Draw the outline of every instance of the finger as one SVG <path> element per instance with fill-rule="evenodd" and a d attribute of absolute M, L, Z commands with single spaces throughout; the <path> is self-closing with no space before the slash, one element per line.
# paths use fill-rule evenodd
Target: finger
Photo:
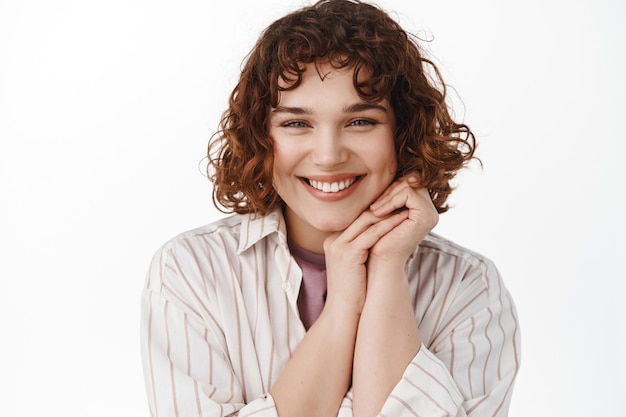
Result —
<path fill-rule="evenodd" d="M 420 189 L 419 176 L 415 173 L 411 173 L 401 177 L 395 181 L 387 187 L 383 193 L 371 204 L 370 209 L 376 212 L 377 216 L 380 206 L 381 206 L 393 195 L 398 192 L 401 192 L 405 190 L 416 190 Z"/>
<path fill-rule="evenodd" d="M 403 207 L 410 207 L 409 199 L 415 198 L 416 190 L 411 187 L 405 180 L 404 182 L 397 183 L 390 187 L 388 189 L 375 203 L 370 206 L 371 211 L 377 216 L 384 216 L 394 211 Z"/>
<path fill-rule="evenodd" d="M 381 205 L 374 214 L 378 216 L 383 216 L 390 211 L 397 210 L 404 207 L 408 213 L 408 219 L 414 222 L 414 226 L 423 229 L 431 230 L 438 222 L 439 216 L 427 190 L 423 189 L 416 190 L 412 189 L 408 190 L 405 188 L 388 196 L 386 200 L 381 203 Z"/>
<path fill-rule="evenodd" d="M 403 210 L 374 223 L 356 237 L 352 242 L 356 247 L 369 250 L 384 236 L 398 226 L 408 218 L 409 212 L 408 210 Z"/>
<path fill-rule="evenodd" d="M 366 210 L 357 217 L 341 234 L 339 238 L 343 241 L 347 242 L 351 242 L 355 239 L 371 226 L 383 220 L 384 218 L 383 216 L 379 217 L 375 216 L 370 210 Z"/>
<path fill-rule="evenodd" d="M 336 242 L 341 245 L 347 244 L 352 245 L 361 250 L 367 250 L 376 243 L 378 239 L 403 221 L 408 217 L 408 210 L 384 217 L 376 217 L 368 210 L 360 215 L 351 225 L 337 236 L 337 234 L 333 234 L 326 239 L 325 246 L 329 247 L 332 243 Z"/>

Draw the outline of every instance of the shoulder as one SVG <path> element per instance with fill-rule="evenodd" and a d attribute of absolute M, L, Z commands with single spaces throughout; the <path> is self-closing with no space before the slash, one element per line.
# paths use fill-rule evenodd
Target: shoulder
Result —
<path fill-rule="evenodd" d="M 417 249 L 417 253 L 437 253 L 441 255 L 461 260 L 476 267 L 483 268 L 493 265 L 493 262 L 487 257 L 479 253 L 458 244 L 441 236 L 431 232 L 423 240 L 419 245 Z"/>
<path fill-rule="evenodd" d="M 252 214 L 235 214 L 206 225 L 179 234 L 168 241 L 157 250 L 152 260 L 148 280 L 148 287 L 154 289 L 160 287 L 161 283 L 169 277 L 176 280 L 180 277 L 198 281 L 217 276 L 229 275 L 232 270 L 237 270 L 253 261 L 255 249 L 249 251 L 252 247 L 261 248 L 270 241 L 287 241 L 275 237 L 279 235 L 283 237 L 285 228 L 283 219 L 280 212 L 273 212 L 265 216 L 256 216 Z"/>
<path fill-rule="evenodd" d="M 214 242 L 219 242 L 238 243 L 241 232 L 242 225 L 247 217 L 243 215 L 232 215 L 213 222 L 209 224 L 186 231 L 179 234 L 170 239 L 161 246 L 157 252 L 157 256 L 160 253 L 170 253 L 178 248 L 183 247 L 194 248 L 200 246 L 205 246 Z"/>
<path fill-rule="evenodd" d="M 419 245 L 412 261 L 413 267 L 422 270 L 436 271 L 437 275 L 454 282 L 460 289 L 469 286 L 482 288 L 492 295 L 496 295 L 504 289 L 500 274 L 494 262 L 486 256 L 465 247 L 434 233 L 430 233 Z"/>
<path fill-rule="evenodd" d="M 421 242 L 408 266 L 408 273 L 415 296 L 416 313 L 420 320 L 422 329 L 433 338 L 441 334 L 448 334 L 459 326 L 468 323 L 469 318 L 482 317 L 489 321 L 492 316 L 515 315 L 514 304 L 499 272 L 492 260 L 485 256 L 442 237 L 431 233 Z"/>
<path fill-rule="evenodd" d="M 177 275 L 184 274 L 189 277 L 197 276 L 199 272 L 211 266 L 211 258 L 215 257 L 223 259 L 236 255 L 242 225 L 246 219 L 244 215 L 232 215 L 203 226 L 180 233 L 162 244 L 153 256 L 148 274 L 147 287 L 155 290 L 159 290 L 167 276 L 173 273 Z"/>

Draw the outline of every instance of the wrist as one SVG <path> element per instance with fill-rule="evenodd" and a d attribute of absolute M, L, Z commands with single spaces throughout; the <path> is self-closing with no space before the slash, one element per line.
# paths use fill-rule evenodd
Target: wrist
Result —
<path fill-rule="evenodd" d="M 367 269 L 368 283 L 371 278 L 380 277 L 384 279 L 389 279 L 395 277 L 399 277 L 406 278 L 406 268 L 408 257 L 407 258 L 395 256 L 369 256 L 367 263 Z"/>
<path fill-rule="evenodd" d="M 329 318 L 332 320 L 339 320 L 348 323 L 358 323 L 362 312 L 365 301 L 365 297 L 359 301 L 351 302 L 347 300 L 343 300 L 338 297 L 333 297 L 329 295 L 326 300 L 320 318 Z"/>

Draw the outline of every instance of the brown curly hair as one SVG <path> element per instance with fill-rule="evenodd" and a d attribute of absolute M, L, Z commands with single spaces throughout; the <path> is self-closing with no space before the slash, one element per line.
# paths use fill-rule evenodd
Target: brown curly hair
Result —
<path fill-rule="evenodd" d="M 428 189 L 438 213 L 449 209 L 445 202 L 452 190 L 450 179 L 473 157 L 476 144 L 475 138 L 468 126 L 454 121 L 446 103 L 446 87 L 436 66 L 421 53 L 416 40 L 385 12 L 373 5 L 351 0 L 323 0 L 285 16 L 271 24 L 262 34 L 246 60 L 239 80 L 230 97 L 229 106 L 220 123 L 220 129 L 211 139 L 208 150 L 209 176 L 214 184 L 213 201 L 220 210 L 228 212 L 265 214 L 283 203 L 272 185 L 273 155 L 272 139 L 269 134 L 269 110 L 277 106 L 280 92 L 297 88 L 301 82 L 305 64 L 326 62 L 337 68 L 354 68 L 354 86 L 362 99 L 372 102 L 388 99 L 396 117 L 395 142 L 398 166 L 396 179 L 410 172 L 418 172 L 420 180 L 419 186 Z M 365 70 L 367 81 L 358 81 L 358 73 Z M 289 81 L 288 85 L 279 85 L 279 78 Z"/>

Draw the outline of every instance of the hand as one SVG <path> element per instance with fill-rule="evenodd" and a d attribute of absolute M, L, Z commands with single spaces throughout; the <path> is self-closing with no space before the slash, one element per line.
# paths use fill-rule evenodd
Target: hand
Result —
<path fill-rule="evenodd" d="M 347 308 L 354 312 L 360 314 L 365 300 L 367 281 L 366 263 L 372 247 L 391 231 L 407 219 L 409 211 L 405 211 L 376 216 L 368 209 L 343 231 L 332 234 L 324 241 L 324 249 L 326 260 L 328 293 L 326 303 L 331 308 L 336 307 Z"/>
<path fill-rule="evenodd" d="M 370 260 L 378 258 L 387 262 L 398 262 L 403 267 L 411 254 L 417 246 L 438 222 L 439 215 L 426 189 L 417 187 L 419 180 L 416 174 L 410 174 L 393 182 L 369 208 L 376 217 L 383 218 L 398 210 L 408 212 L 406 219 L 380 238 L 370 250 Z"/>

